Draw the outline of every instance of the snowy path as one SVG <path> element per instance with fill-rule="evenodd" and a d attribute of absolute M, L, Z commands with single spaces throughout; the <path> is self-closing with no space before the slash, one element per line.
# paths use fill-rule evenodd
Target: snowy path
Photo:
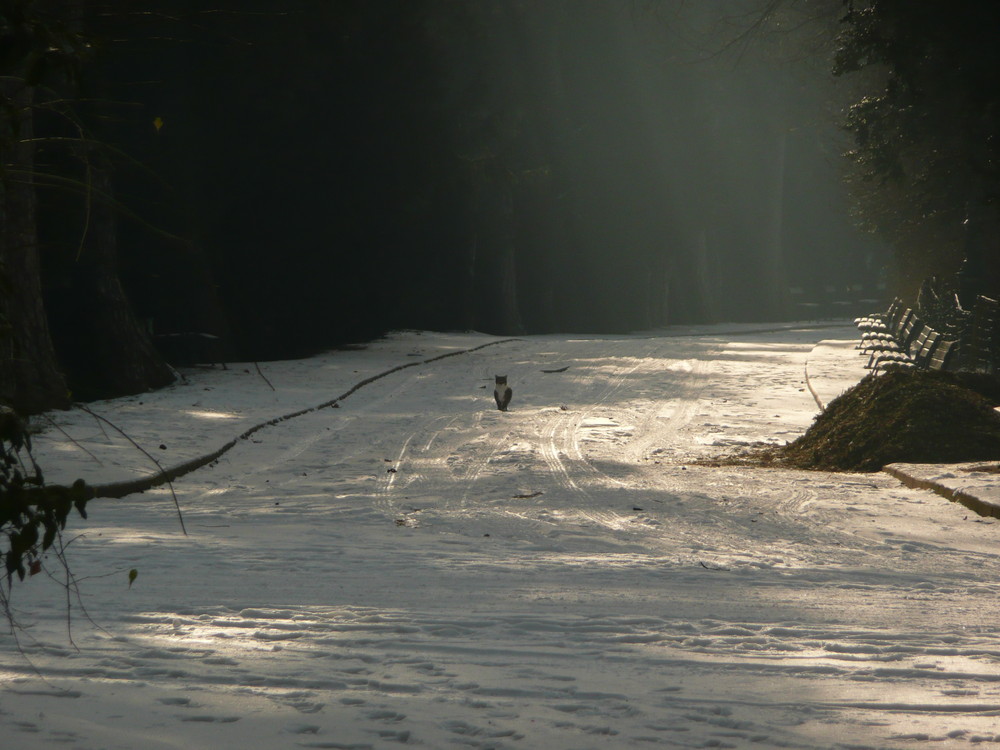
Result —
<path fill-rule="evenodd" d="M 692 459 L 757 440 L 786 441 L 805 431 L 817 408 L 803 378 L 806 359 L 820 338 L 849 338 L 850 329 L 736 333 L 710 330 L 689 337 L 535 337 L 409 368 L 369 384 L 339 405 L 262 429 L 209 466 L 175 483 L 191 536 L 182 537 L 165 488 L 117 501 L 97 500 L 69 551 L 97 630 L 74 611 L 76 651 L 65 639 L 65 601 L 55 583 L 38 577 L 15 591 L 29 664 L 6 635 L 0 636 L 0 745 L 6 750 L 59 746 L 75 748 L 393 748 L 403 744 L 430 748 L 859 747 L 956 747 L 1000 741 L 1000 561 L 995 524 L 928 492 L 907 489 L 886 475 L 843 475 L 692 465 Z M 215 447 L 252 422 L 317 403 L 418 350 L 424 356 L 483 343 L 487 337 L 402 334 L 365 350 L 269 367 L 280 392 L 270 396 L 241 371 L 203 373 L 188 387 L 100 406 L 153 447 L 161 441 L 176 455 Z M 91 447 L 109 475 L 143 463 L 95 433 Z M 492 375 L 507 373 L 515 393 L 509 414 L 491 408 Z M 53 435 L 42 451 L 88 460 Z M 66 414 L 66 430 L 93 431 L 93 424 Z M 125 573 L 135 567 L 140 576 L 129 590 Z M 188 411 L 228 417 L 181 418 Z"/>

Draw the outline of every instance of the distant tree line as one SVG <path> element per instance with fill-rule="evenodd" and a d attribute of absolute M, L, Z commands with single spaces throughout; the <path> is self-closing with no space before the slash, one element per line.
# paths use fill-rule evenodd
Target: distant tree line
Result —
<path fill-rule="evenodd" d="M 0 337 L 0 400 L 31 412 L 85 398 L 135 393 L 171 380 L 163 356 L 169 334 L 206 333 L 219 337 L 219 358 L 247 360 L 297 356 L 400 328 L 473 329 L 497 333 L 634 330 L 685 322 L 788 319 L 790 286 L 814 293 L 880 277 L 881 251 L 850 227 L 835 164 L 847 146 L 833 114 L 841 94 L 819 49 L 832 54 L 840 32 L 837 72 L 864 71 L 860 83 L 878 85 L 875 62 L 893 82 L 879 107 L 861 98 L 848 121 L 856 148 L 857 214 L 897 241 L 920 236 L 921 220 L 950 237 L 948 263 L 965 256 L 966 218 L 988 228 L 991 202 L 969 185 L 992 186 L 995 98 L 987 69 L 957 59 L 960 44 L 924 46 L 923 30 L 894 47 L 870 30 L 922 22 L 939 35 L 964 33 L 961 10 L 970 4 L 744 0 L 700 4 L 623 0 L 335 0 L 216 0 L 210 4 L 188 0 L 8 0 L 0 5 L 1 311 L 8 327 Z M 734 19 L 763 10 L 779 32 L 753 47 L 736 45 L 721 6 Z M 940 111 L 931 64 L 906 66 L 932 53 L 952 64 L 946 88 L 960 123 Z M 912 165 L 947 146 L 947 162 L 974 160 L 947 180 L 917 175 Z M 805 12 L 814 44 L 788 32 Z M 908 253 L 938 257 L 928 243 L 902 242 Z M 982 30 L 973 42 L 985 50 L 994 38 Z M 914 185 L 932 202 L 913 208 Z M 958 145 L 967 127 L 980 145 Z M 909 120 L 914 100 L 927 111 Z M 922 140 L 905 132 L 924 125 Z"/>

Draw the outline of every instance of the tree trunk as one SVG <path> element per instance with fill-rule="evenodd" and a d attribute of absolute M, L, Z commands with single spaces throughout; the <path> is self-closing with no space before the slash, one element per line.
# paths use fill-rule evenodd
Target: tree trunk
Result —
<path fill-rule="evenodd" d="M 58 336 L 56 342 L 75 397 L 83 399 L 105 398 L 138 393 L 167 385 L 174 380 L 172 371 L 152 345 L 149 332 L 137 319 L 121 285 L 118 268 L 118 227 L 111 175 L 113 165 L 102 146 L 81 144 L 78 155 L 85 166 L 88 195 L 78 254 L 68 271 L 71 286 L 62 292 L 64 299 L 50 300 L 54 315 L 57 307 L 71 319 L 70 336 Z M 78 108 L 98 139 L 101 135 L 103 114 L 98 103 L 109 98 L 99 66 L 92 64 L 85 68 L 76 86 L 75 95 L 83 98 Z M 87 27 L 96 28 L 99 12 L 81 0 L 57 0 L 56 4 L 68 28 L 79 34 Z"/>
<path fill-rule="evenodd" d="M 73 271 L 73 297 L 78 317 L 73 385 L 85 398 L 99 398 L 133 394 L 164 386 L 173 381 L 173 373 L 152 345 L 148 332 L 136 318 L 119 280 L 117 260 L 117 223 L 112 198 L 110 166 L 92 150 L 90 174 L 93 195 L 87 231 L 78 261 Z"/>
<path fill-rule="evenodd" d="M 42 299 L 36 217 L 36 197 L 32 176 L 34 165 L 34 148 L 31 143 L 33 90 L 18 76 L 9 76 L 0 81 L 0 101 L 9 106 L 0 109 L 0 147 L 3 151 L 0 178 L 0 313 L 6 318 L 7 332 L 0 335 L 0 400 L 25 413 L 35 413 L 51 408 L 65 408 L 69 398 L 65 380 L 58 367 Z"/>
<path fill-rule="evenodd" d="M 763 267 L 764 277 L 763 281 L 766 298 L 763 307 L 767 312 L 769 320 L 784 320 L 787 316 L 787 282 L 784 263 L 783 248 L 784 207 L 787 137 L 785 132 L 778 132 L 775 137 L 775 149 L 771 189 L 769 195 L 767 223 L 765 229 Z M 780 128 L 780 122 L 775 127 Z"/>
<path fill-rule="evenodd" d="M 502 332 L 507 335 L 519 335 L 525 332 L 520 312 L 517 283 L 516 245 L 514 225 L 516 219 L 514 213 L 512 190 L 504 174 L 498 176 L 500 224 L 498 228 L 499 260 L 499 315 Z"/>
<path fill-rule="evenodd" d="M 695 276 L 697 283 L 701 313 L 700 317 L 704 322 L 715 323 L 720 319 L 718 300 L 719 296 L 719 275 L 711 254 L 707 230 L 703 228 L 697 232 L 695 243 Z"/>

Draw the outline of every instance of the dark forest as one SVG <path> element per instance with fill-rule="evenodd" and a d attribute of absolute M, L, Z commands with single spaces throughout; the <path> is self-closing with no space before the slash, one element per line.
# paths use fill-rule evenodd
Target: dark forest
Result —
<path fill-rule="evenodd" d="M 787 320 L 845 315 L 915 290 L 929 274 L 955 275 L 968 254 L 970 215 L 979 238 L 995 225 L 995 170 L 996 66 L 952 64 L 997 48 L 988 37 L 960 43 L 998 14 L 987 4 L 844 3 L 839 0 L 728 0 L 716 3 L 619 0 L 337 0 L 89 3 L 19 1 L 3 2 L 2 99 L 5 363 L 0 366 L 0 398 L 29 411 L 158 387 L 172 380 L 166 361 L 247 361 L 293 357 L 372 338 L 392 329 L 478 330 L 491 333 L 622 332 L 699 322 Z M 937 121 L 885 117 L 926 101 Z M 950 87 L 947 101 L 926 95 L 929 69 Z M 972 128 L 970 145 L 943 152 L 959 128 Z"/>

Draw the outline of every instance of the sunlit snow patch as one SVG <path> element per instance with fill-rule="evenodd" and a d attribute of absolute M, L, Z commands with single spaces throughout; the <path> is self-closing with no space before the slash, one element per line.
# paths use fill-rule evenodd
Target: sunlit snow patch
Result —
<path fill-rule="evenodd" d="M 205 419 L 218 420 L 237 419 L 242 418 L 240 414 L 230 412 L 199 410 L 187 410 L 182 413 L 184 413 L 197 418 Z"/>

